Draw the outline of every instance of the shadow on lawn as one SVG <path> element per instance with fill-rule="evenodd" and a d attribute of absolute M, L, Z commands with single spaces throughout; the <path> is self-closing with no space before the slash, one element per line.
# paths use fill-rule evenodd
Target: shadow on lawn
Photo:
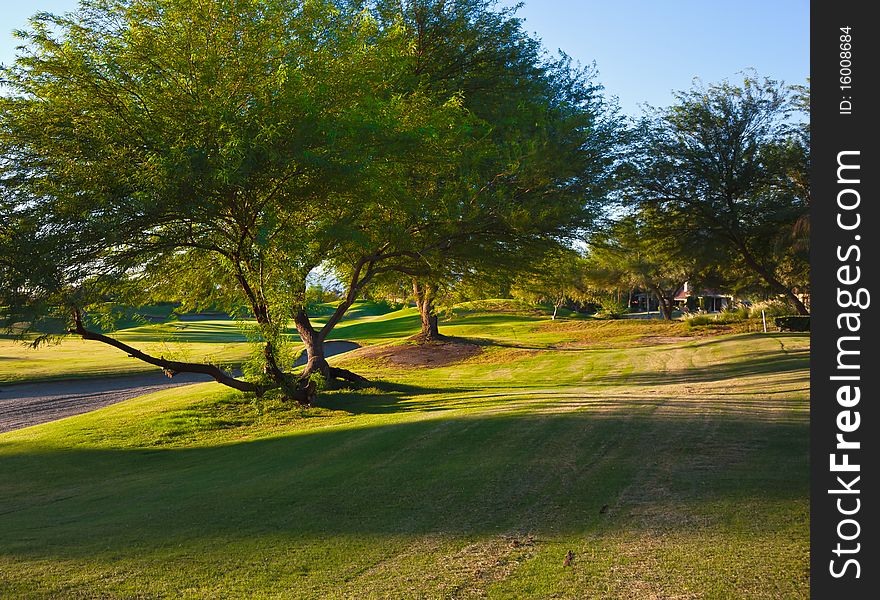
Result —
<path fill-rule="evenodd" d="M 127 556 L 185 541 L 280 536 L 289 539 L 355 535 L 495 534 L 520 531 L 537 535 L 586 534 L 600 527 L 626 526 L 628 510 L 647 504 L 673 508 L 678 518 L 663 526 L 682 529 L 739 516 L 760 515 L 808 498 L 808 423 L 725 418 L 682 419 L 623 409 L 613 412 L 594 414 L 505 415 L 416 420 L 402 424 L 303 431 L 285 436 L 205 448 L 112 450 L 72 448 L 13 451 L 7 443 L 0 466 L 0 547 L 5 555 L 85 559 L 98 551 Z M 705 508 L 721 501 L 723 516 Z"/>
<path fill-rule="evenodd" d="M 360 389 L 354 388 L 345 388 L 320 395 L 317 403 L 320 407 L 335 410 L 343 410 L 352 414 L 388 414 L 414 411 L 425 412 L 440 410 L 451 410 L 459 407 L 448 405 L 448 400 L 443 399 L 433 403 L 422 397 L 435 394 L 452 395 L 472 392 L 477 390 L 460 387 L 441 387 L 433 388 L 379 380 L 369 382 L 368 387 Z"/>

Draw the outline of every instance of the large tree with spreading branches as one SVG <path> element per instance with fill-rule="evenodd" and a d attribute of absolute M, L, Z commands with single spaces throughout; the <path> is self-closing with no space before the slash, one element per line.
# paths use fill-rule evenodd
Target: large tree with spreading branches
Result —
<path fill-rule="evenodd" d="M 422 163 L 400 191 L 425 209 L 404 214 L 412 259 L 407 268 L 396 272 L 412 277 L 412 294 L 421 315 L 421 340 L 440 338 L 436 304 L 443 291 L 468 283 L 505 277 L 509 282 L 517 271 L 528 271 L 531 263 L 552 250 L 561 251 L 586 230 L 603 207 L 610 187 L 612 168 L 619 155 L 621 122 L 613 105 L 604 99 L 593 69 L 577 67 L 565 55 L 553 59 L 544 53 L 538 41 L 526 35 L 511 10 L 491 11 L 492 2 L 480 0 L 424 0 L 408 2 L 378 2 L 380 21 L 401 23 L 416 48 L 410 67 L 411 85 L 441 99 L 456 96 L 474 120 L 474 134 L 452 164 Z M 403 6 L 402 19 L 392 10 Z"/>
<path fill-rule="evenodd" d="M 71 333 L 117 347 L 170 373 L 201 372 L 237 389 L 259 393 L 278 387 L 289 397 L 308 403 L 314 390 L 307 378 L 290 375 L 285 327 L 292 317 L 312 352 L 306 371 L 356 377 L 339 369 L 330 373 L 319 344 L 367 282 L 399 257 L 388 235 L 381 244 L 370 234 L 383 228 L 385 214 L 396 210 L 383 186 L 395 180 L 410 161 L 456 137 L 468 117 L 456 101 L 437 103 L 415 90 L 406 96 L 384 81 L 410 50 L 407 39 L 392 29 L 380 31 L 371 18 L 322 1 L 86 0 L 72 15 L 35 15 L 28 31 L 18 32 L 24 43 L 16 63 L 1 72 L 8 94 L 0 100 L 0 179 L 4 228 L 16 231 L 3 245 L 2 298 L 7 323 L 24 336 L 39 328 L 40 319 L 62 317 Z M 180 299 L 189 307 L 218 305 L 255 322 L 253 334 L 263 348 L 247 379 L 236 379 L 215 365 L 186 363 L 148 355 L 88 326 L 87 314 L 109 297 L 134 304 L 158 297 Z M 306 276 L 326 260 L 349 264 L 348 296 L 323 330 L 316 331 L 304 316 Z"/>
<path fill-rule="evenodd" d="M 626 197 L 635 204 L 683 216 L 694 236 L 710 237 L 726 247 L 730 272 L 741 271 L 759 279 L 771 294 L 782 296 L 804 315 L 808 310 L 796 290 L 808 289 L 804 236 L 800 235 L 809 207 L 809 133 L 796 114 L 804 110 L 803 90 L 782 85 L 775 81 L 747 75 L 741 83 L 696 84 L 692 89 L 677 93 L 675 105 L 650 111 L 639 125 L 629 165 Z"/>
<path fill-rule="evenodd" d="M 525 242 L 559 239 L 583 223 L 589 171 L 579 153 L 596 118 L 595 89 L 563 64 L 543 61 L 538 43 L 524 34 L 516 18 L 484 1 L 348 3 L 316 0 L 83 0 L 78 11 L 67 15 L 36 14 L 15 62 L 1 71 L 7 94 L 0 101 L 0 147 L 2 304 L 7 325 L 32 341 L 43 341 L 41 321 L 61 318 L 70 333 L 115 346 L 168 372 L 205 372 L 223 384 L 259 394 L 275 387 L 302 403 L 312 400 L 311 373 L 359 380 L 358 375 L 327 365 L 322 343 L 369 283 L 393 273 L 419 278 L 460 271 L 449 267 L 479 256 L 514 256 Z M 108 298 L 131 304 L 172 298 L 189 308 L 219 306 L 248 321 L 261 352 L 239 379 L 215 365 L 177 361 L 150 355 L 88 326 Z M 342 301 L 321 327 L 314 326 L 306 311 L 306 279 L 316 268 L 330 265 L 345 283 Z M 303 374 L 292 375 L 288 322 L 293 321 L 309 354 Z"/>

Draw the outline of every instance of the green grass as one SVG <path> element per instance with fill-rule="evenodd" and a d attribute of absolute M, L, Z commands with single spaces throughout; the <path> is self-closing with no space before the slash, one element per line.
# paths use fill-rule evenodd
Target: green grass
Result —
<path fill-rule="evenodd" d="M 699 336 L 682 324 L 653 321 L 550 321 L 540 315 L 483 313 L 476 309 L 440 326 L 447 334 L 484 340 L 481 355 L 441 368 L 390 369 L 361 352 L 335 360 L 374 379 L 372 388 L 328 390 L 316 408 L 298 411 L 270 398 L 259 402 L 210 384 L 165 391 L 64 420 L 0 435 L 0 597 L 347 598 L 795 598 L 808 596 L 808 336 L 801 334 Z M 392 343 L 416 330 L 412 310 L 353 321 L 340 329 L 340 337 Z M 567 550 L 575 553 L 572 568 L 561 566 Z"/>
<path fill-rule="evenodd" d="M 0 338 L 0 383 L 121 375 L 156 370 L 152 366 L 127 356 L 124 352 L 99 342 L 85 341 L 70 335 L 60 343 L 34 349 L 7 338 Z M 130 327 L 111 333 L 118 339 L 146 352 L 180 360 L 212 362 L 235 367 L 248 358 L 252 350 L 239 323 L 229 319 L 219 320 L 179 321 Z M 380 344 L 405 338 L 419 331 L 419 318 L 415 307 L 388 312 L 387 304 L 370 302 L 357 302 L 329 337 L 335 340 L 354 340 L 364 345 Z M 558 336 L 547 336 L 533 329 L 536 323 L 549 322 L 539 310 L 521 311 L 515 314 L 486 313 L 483 305 L 483 311 L 476 311 L 471 307 L 465 307 L 443 322 L 444 331 L 454 336 L 462 333 L 494 336 L 499 341 L 518 343 L 520 339 L 536 343 L 546 339 L 557 342 Z M 314 317 L 313 321 L 318 327 L 326 321 L 327 315 Z M 287 333 L 295 343 L 299 338 L 292 326 Z M 485 332 L 476 330 L 478 325 L 486 327 Z M 466 323 L 463 330 L 457 323 Z"/>

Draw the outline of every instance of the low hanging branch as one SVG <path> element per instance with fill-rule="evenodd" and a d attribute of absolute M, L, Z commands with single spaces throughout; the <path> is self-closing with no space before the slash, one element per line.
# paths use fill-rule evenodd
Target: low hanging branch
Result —
<path fill-rule="evenodd" d="M 213 377 L 217 382 L 240 391 L 252 393 L 261 396 L 272 387 L 259 385 L 234 378 L 215 365 L 175 361 L 154 357 L 111 337 L 95 332 L 87 330 L 84 325 L 81 310 L 75 307 L 73 311 L 74 327 L 67 332 L 78 335 L 84 339 L 101 342 L 117 348 L 125 352 L 130 356 L 161 368 L 170 378 L 179 373 L 199 373 Z"/>

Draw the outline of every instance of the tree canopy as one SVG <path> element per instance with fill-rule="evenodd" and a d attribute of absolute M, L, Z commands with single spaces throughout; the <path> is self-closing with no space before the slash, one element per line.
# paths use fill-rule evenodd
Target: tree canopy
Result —
<path fill-rule="evenodd" d="M 712 240 L 689 237 L 689 224 L 681 219 L 672 220 L 668 214 L 658 214 L 655 210 L 643 209 L 621 218 L 605 230 L 591 237 L 588 267 L 593 281 L 608 286 L 641 289 L 656 295 L 663 318 L 671 321 L 676 295 L 686 283 L 697 285 L 706 279 L 714 264 L 724 261 L 723 248 L 712 247 Z"/>
<path fill-rule="evenodd" d="M 652 111 L 639 123 L 624 194 L 628 202 L 677 216 L 693 236 L 715 239 L 729 250 L 728 270 L 750 274 L 774 294 L 782 295 L 803 314 L 807 309 L 795 290 L 808 291 L 808 275 L 804 247 L 792 242 L 809 209 L 808 165 L 809 161 L 808 131 L 791 116 L 804 108 L 802 90 L 786 87 L 772 80 L 746 76 L 740 84 L 725 82 L 710 85 L 696 84 L 691 90 L 679 92 L 672 107 Z"/>
<path fill-rule="evenodd" d="M 383 83 L 399 52 L 409 52 L 406 41 L 391 30 L 380 32 L 368 16 L 343 11 L 331 2 L 284 0 L 261 2 L 165 0 L 98 0 L 84 3 L 70 16 L 36 15 L 30 31 L 20 33 L 27 49 L 2 76 L 12 94 L 2 99 L 0 128 L 4 212 L 20 224 L 15 270 L 3 287 L 10 321 L 33 324 L 27 313 L 38 307 L 56 307 L 75 333 L 86 335 L 82 314 L 110 293 L 133 303 L 157 295 L 179 298 L 192 305 L 217 304 L 254 318 L 265 349 L 259 366 L 262 381 L 244 387 L 257 391 L 281 385 L 290 396 L 306 397 L 280 365 L 286 322 L 305 302 L 305 278 L 320 262 L 352 257 L 354 278 L 364 278 L 379 258 L 367 233 L 392 206 L 385 202 L 381 182 L 393 179 L 406 157 L 424 147 L 420 142 L 443 134 L 467 119 L 457 102 L 433 104 L 416 90 L 405 96 Z"/>
<path fill-rule="evenodd" d="M 354 374 L 328 367 L 321 343 L 367 285 L 386 274 L 436 278 L 506 257 L 509 262 L 527 245 L 556 243 L 587 223 L 602 195 L 611 129 L 594 83 L 566 60 L 546 61 L 538 42 L 525 34 L 511 13 L 483 0 L 351 3 L 314 0 L 84 0 L 77 12 L 66 15 L 37 14 L 22 33 L 23 49 L 15 64 L 1 71 L 9 94 L 0 99 L 0 181 L 4 221 L 0 246 L 6 323 L 25 337 L 40 329 L 40 319 L 60 318 L 72 333 L 116 346 L 167 371 L 204 371 L 227 385 L 258 393 L 280 387 L 287 396 L 307 403 L 315 390 L 308 377 L 313 372 L 356 379 Z M 263 349 L 240 380 L 216 367 L 151 357 L 88 327 L 89 319 L 108 298 L 131 304 L 174 298 L 188 308 L 219 307 L 255 321 L 252 334 Z M 330 264 L 346 284 L 342 301 L 321 329 L 312 325 L 307 313 L 306 282 L 311 271 Z M 302 377 L 292 376 L 287 326 L 291 318 L 308 350 L 310 359 Z"/>
<path fill-rule="evenodd" d="M 485 10 L 490 2 L 438 2 L 405 2 L 404 24 L 416 48 L 411 71 L 419 86 L 439 95 L 457 94 L 467 112 L 476 119 L 474 134 L 466 147 L 462 145 L 454 163 L 424 162 L 407 182 L 403 193 L 425 207 L 423 211 L 406 214 L 412 265 L 396 272 L 413 277 L 413 296 L 422 314 L 422 338 L 439 336 L 434 303 L 439 292 L 471 281 L 493 279 L 503 272 L 509 281 L 515 270 L 526 268 L 551 248 L 559 251 L 590 227 L 604 207 L 610 187 L 612 168 L 619 156 L 621 121 L 613 105 L 604 99 L 592 69 L 577 67 L 564 55 L 554 59 L 544 56 L 539 43 L 525 35 L 510 10 L 495 12 Z"/>

